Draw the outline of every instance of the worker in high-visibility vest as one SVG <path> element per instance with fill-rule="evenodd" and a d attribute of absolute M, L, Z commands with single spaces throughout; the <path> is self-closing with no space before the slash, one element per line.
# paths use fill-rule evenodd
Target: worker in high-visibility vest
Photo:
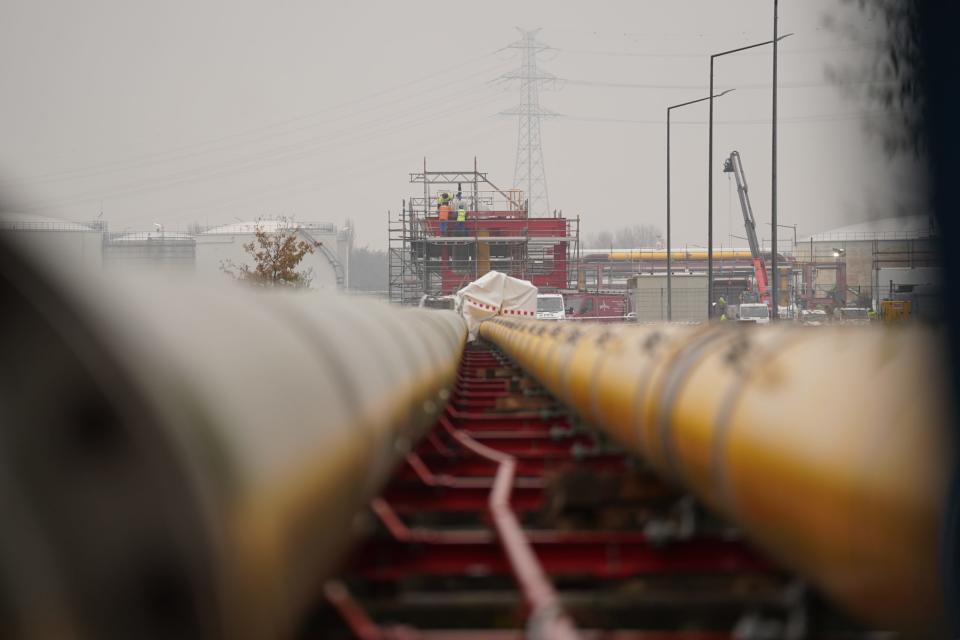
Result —
<path fill-rule="evenodd" d="M 442 192 L 437 200 L 439 225 L 440 235 L 447 235 L 447 230 L 448 222 L 450 215 L 450 205 L 451 197 L 448 192 Z"/>
<path fill-rule="evenodd" d="M 440 204 L 438 210 L 438 214 L 440 235 L 447 235 L 448 220 L 450 215 L 450 206 L 447 204 Z"/>
<path fill-rule="evenodd" d="M 457 214 L 457 235 L 465 235 L 466 210 L 465 205 L 461 200 L 458 205 Z"/>

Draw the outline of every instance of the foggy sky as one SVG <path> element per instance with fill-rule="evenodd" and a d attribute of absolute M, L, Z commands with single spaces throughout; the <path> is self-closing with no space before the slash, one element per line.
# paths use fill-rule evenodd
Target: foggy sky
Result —
<path fill-rule="evenodd" d="M 512 187 L 517 140 L 517 118 L 495 115 L 519 102 L 518 86 L 494 80 L 519 65 L 515 52 L 501 50 L 520 36 L 513 27 L 542 28 L 539 38 L 557 49 L 541 55 L 541 66 L 560 77 L 596 84 L 568 84 L 542 94 L 541 105 L 565 115 L 544 123 L 543 142 L 551 208 L 582 217 L 585 234 L 630 224 L 664 225 L 665 106 L 707 95 L 708 54 L 771 38 L 771 1 L 743 0 L 484 2 L 230 2 L 91 0 L 84 2 L 7 0 L 0 9 L 0 78 L 4 99 L 0 131 L 0 191 L 17 197 L 21 209 L 79 221 L 103 216 L 115 231 L 151 228 L 156 221 L 171 229 L 275 215 L 334 222 L 355 221 L 357 244 L 385 248 L 387 214 L 418 189 L 407 181 L 426 155 L 431 169 L 466 169 L 477 155 L 481 167 L 499 187 Z M 824 79 L 826 65 L 852 65 L 879 53 L 871 43 L 822 26 L 825 14 L 860 19 L 838 0 L 782 0 L 781 31 L 796 33 L 781 45 L 780 220 L 806 235 L 860 220 L 921 212 L 912 161 L 886 159 L 879 140 L 864 131 L 863 118 L 883 122 L 879 107 L 854 100 Z M 736 194 L 721 171 L 723 158 L 734 148 L 741 152 L 761 235 L 769 234 L 770 170 L 771 59 L 766 48 L 717 60 L 717 90 L 740 87 L 717 102 L 715 144 L 716 245 L 743 231 Z M 674 246 L 706 242 L 706 104 L 674 112 L 673 147 Z M 654 85 L 625 88 L 613 84 Z"/>

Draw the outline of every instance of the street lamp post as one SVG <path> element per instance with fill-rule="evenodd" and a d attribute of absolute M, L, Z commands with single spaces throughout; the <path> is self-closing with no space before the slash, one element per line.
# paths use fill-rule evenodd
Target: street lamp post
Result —
<path fill-rule="evenodd" d="M 772 112 L 772 132 L 771 207 L 771 257 L 772 273 L 774 277 L 774 285 L 772 289 L 772 321 L 776 322 L 779 318 L 778 296 L 780 285 L 778 269 L 777 222 L 777 111 L 778 45 L 778 0 L 774 0 L 773 31 Z"/>
<path fill-rule="evenodd" d="M 714 97 L 719 97 L 735 90 L 729 89 L 715 96 L 709 96 L 669 106 L 666 111 L 666 120 L 667 124 L 666 141 L 667 146 L 666 153 L 666 230 L 667 268 L 667 320 L 672 322 L 672 260 L 671 237 L 671 135 L 671 111 L 675 109 L 709 100 Z"/>
<path fill-rule="evenodd" d="M 710 56 L 709 98 L 708 151 L 708 308 L 708 318 L 712 316 L 713 286 L 713 193 L 713 122 L 714 108 L 713 104 L 714 90 L 714 67 L 716 58 L 771 44 L 794 34 L 781 35 L 775 39 L 720 52 Z"/>

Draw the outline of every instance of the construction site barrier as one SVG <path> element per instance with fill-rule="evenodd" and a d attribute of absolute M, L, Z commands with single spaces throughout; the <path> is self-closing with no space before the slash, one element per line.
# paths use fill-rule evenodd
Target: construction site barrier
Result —
<path fill-rule="evenodd" d="M 106 282 L 87 274 L 54 270 L 8 246 L 0 246 L 0 298 L 4 301 L 0 350 L 0 625 L 2 637 L 63 638 L 229 637 L 239 638 L 292 637 L 307 610 L 322 597 L 323 580 L 336 570 L 351 539 L 357 537 L 356 520 L 424 429 L 434 424 L 454 381 L 466 331 L 462 318 L 450 311 L 396 309 L 383 304 L 329 295 L 259 290 L 224 281 L 218 288 L 185 282 Z"/>
<path fill-rule="evenodd" d="M 731 519 L 782 565 L 801 574 L 853 614 L 876 624 L 936 632 L 943 619 L 941 578 L 938 574 L 938 551 L 950 464 L 946 386 L 940 337 L 932 330 L 871 328 L 738 327 L 725 323 L 694 327 L 595 325 L 498 318 L 483 323 L 479 334 L 502 349 L 581 416 L 645 458 L 661 474 L 692 491 L 710 507 Z"/>

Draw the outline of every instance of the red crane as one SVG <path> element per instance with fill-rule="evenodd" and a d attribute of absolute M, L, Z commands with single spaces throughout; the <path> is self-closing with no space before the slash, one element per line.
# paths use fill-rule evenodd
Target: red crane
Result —
<path fill-rule="evenodd" d="M 761 251 L 757 237 L 755 220 L 749 199 L 748 188 L 739 153 L 735 149 L 725 161 L 723 172 L 733 173 L 737 184 L 738 194 L 742 209 L 747 239 L 750 247 L 760 301 L 770 305 L 770 294 L 768 290 L 767 269 Z"/>

